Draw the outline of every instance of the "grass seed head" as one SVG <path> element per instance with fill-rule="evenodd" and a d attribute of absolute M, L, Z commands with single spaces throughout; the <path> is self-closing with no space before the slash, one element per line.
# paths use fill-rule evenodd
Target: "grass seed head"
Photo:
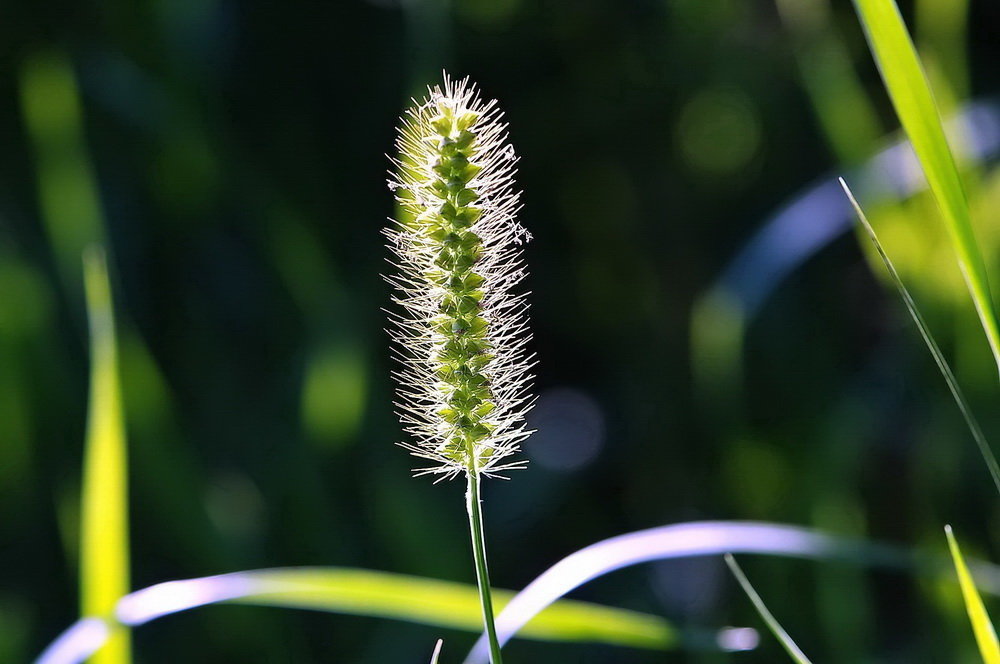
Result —
<path fill-rule="evenodd" d="M 396 272 L 388 277 L 401 312 L 391 314 L 395 349 L 403 367 L 398 372 L 398 413 L 412 441 L 401 444 L 417 456 L 433 463 L 416 472 L 450 478 L 463 473 L 490 475 L 522 466 L 524 462 L 510 460 L 528 434 L 523 421 L 532 399 L 528 391 L 530 360 L 525 347 L 528 340 L 525 294 L 516 290 L 525 275 L 520 246 L 530 237 L 516 219 L 520 192 L 514 188 L 515 156 L 495 101 L 484 102 L 468 78 L 456 82 L 445 75 L 443 86 L 435 86 L 404 115 L 397 139 L 398 156 L 389 183 L 399 204 L 397 215 L 385 231 L 395 258 Z"/>

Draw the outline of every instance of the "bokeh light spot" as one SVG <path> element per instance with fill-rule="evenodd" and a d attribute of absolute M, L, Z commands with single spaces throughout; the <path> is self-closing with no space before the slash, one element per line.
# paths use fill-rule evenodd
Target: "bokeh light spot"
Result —
<path fill-rule="evenodd" d="M 745 93 L 736 89 L 712 88 L 696 94 L 682 109 L 677 127 L 677 138 L 682 157 L 692 170 L 711 175 L 727 175 L 746 167 L 761 148 L 761 122 L 753 103 Z"/>
<path fill-rule="evenodd" d="M 561 471 L 573 471 L 585 467 L 597 456 L 605 442 L 605 419 L 600 407 L 594 399 L 574 388 L 553 388 L 542 393 L 535 408 L 528 417 L 529 428 L 537 430 L 525 444 L 526 452 L 533 461 L 546 468 Z"/>

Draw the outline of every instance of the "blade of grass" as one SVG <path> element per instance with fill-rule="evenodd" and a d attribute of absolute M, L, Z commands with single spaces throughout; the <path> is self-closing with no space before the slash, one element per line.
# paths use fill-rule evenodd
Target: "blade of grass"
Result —
<path fill-rule="evenodd" d="M 891 260 L 886 253 L 868 219 L 845 181 L 841 178 L 840 183 L 881 259 L 918 330 L 947 384 L 949 389 L 985 462 L 998 492 L 1000 492 L 1000 467 L 984 435 L 967 402 L 955 376 L 909 292 L 903 283 Z"/>
<path fill-rule="evenodd" d="M 131 593 L 118 602 L 112 618 L 86 617 L 69 628 L 40 655 L 35 664 L 78 664 L 103 645 L 113 622 L 135 627 L 164 616 L 210 604 L 226 603 L 306 609 L 392 619 L 478 633 L 483 631 L 478 587 L 473 585 L 352 568 L 291 568 L 257 570 L 163 583 Z M 658 616 L 579 601 L 565 600 L 554 603 L 535 617 L 518 635 L 534 640 L 593 643 L 652 650 L 668 650 L 680 645 L 678 631 L 666 620 Z M 511 602 L 513 591 L 493 589 L 493 597 L 499 609 Z"/>
<path fill-rule="evenodd" d="M 127 455 L 119 386 L 112 300 L 104 254 L 99 248 L 91 248 L 84 253 L 84 277 L 90 328 L 91 363 L 90 396 L 82 483 L 80 573 L 81 613 L 85 616 L 105 616 L 111 613 L 119 599 L 128 593 L 129 581 L 128 509 L 127 500 Z M 97 664 L 126 664 L 131 661 L 130 635 L 125 627 L 116 627 L 103 648 L 91 660 Z"/>
<path fill-rule="evenodd" d="M 363 570 L 339 569 L 315 569 L 311 570 L 270 570 L 257 573 L 254 579 L 255 592 L 235 601 L 240 603 L 316 609 L 388 617 L 472 631 L 483 630 L 478 593 L 475 587 L 457 583 Z M 676 632 L 664 620 L 650 615 L 583 602 L 565 600 L 540 613 L 519 634 L 526 638 L 565 641 L 583 641 L 652 649 L 667 649 L 676 642 Z M 492 595 L 497 608 L 502 609 L 514 595 L 511 591 L 494 589 Z"/>
<path fill-rule="evenodd" d="M 1000 664 L 1000 647 L 995 630 L 972 578 L 950 526 L 946 526 L 945 531 L 963 597 L 979 650 L 985 664 Z"/>
<path fill-rule="evenodd" d="M 811 662 L 782 627 L 767 608 L 760 596 L 755 590 L 732 555 L 727 553 L 725 556 L 725 560 L 731 571 L 769 629 L 779 641 L 791 658 L 799 664 L 811 664 Z"/>
<path fill-rule="evenodd" d="M 1000 365 L 1000 330 L 983 259 L 972 226 L 967 198 L 952 154 L 947 142 L 936 103 L 912 42 L 894 0 L 853 0 L 872 52 L 897 114 L 918 158 L 953 244 L 961 270 L 999 369 Z"/>
<path fill-rule="evenodd" d="M 616 570 L 648 562 L 694 556 L 721 555 L 727 552 L 752 553 L 814 559 L 835 559 L 899 569 L 907 567 L 906 556 L 893 547 L 830 535 L 815 530 L 775 523 L 704 521 L 672 524 L 623 534 L 597 542 L 572 553 L 551 566 L 522 589 L 498 615 L 497 627 L 500 644 L 505 643 L 537 614 L 576 588 Z M 486 664 L 489 653 L 485 639 L 481 636 L 467 656 L 464 664 Z"/>

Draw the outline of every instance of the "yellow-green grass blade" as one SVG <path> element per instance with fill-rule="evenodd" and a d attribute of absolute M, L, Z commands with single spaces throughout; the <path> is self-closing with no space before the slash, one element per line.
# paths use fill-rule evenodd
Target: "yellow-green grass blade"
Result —
<path fill-rule="evenodd" d="M 312 609 L 397 619 L 466 631 L 482 631 L 481 607 L 477 589 L 472 585 L 357 569 L 330 568 L 314 569 L 270 570 L 245 574 L 253 583 L 251 593 L 233 601 L 237 603 Z M 540 613 L 518 633 L 519 637 L 539 640 L 598 643 L 664 651 L 679 644 L 677 631 L 664 619 L 653 615 L 571 600 L 562 600 Z M 501 610 L 515 594 L 507 590 L 493 590 L 495 609 Z"/>
<path fill-rule="evenodd" d="M 962 272 L 997 364 L 1000 369 L 1000 332 L 984 263 L 973 229 L 966 194 L 945 136 L 937 106 L 912 42 L 894 0 L 853 0 L 872 51 L 899 119 L 915 151 L 948 231 Z"/>
<path fill-rule="evenodd" d="M 950 366 L 940 349 L 916 304 L 884 249 L 868 219 L 845 181 L 841 177 L 840 182 L 858 217 L 873 244 L 919 332 L 943 377 L 987 466 L 996 488 L 1000 493 L 1000 467 L 966 399 Z"/>
<path fill-rule="evenodd" d="M 86 616 L 105 616 L 112 612 L 118 600 L 129 592 L 129 565 L 127 479 L 127 455 L 118 376 L 113 310 L 105 257 L 100 249 L 92 248 L 84 254 L 84 276 L 90 327 L 91 367 L 90 391 L 81 503 L 80 587 L 82 614 Z M 97 664 L 126 664 L 131 661 L 130 637 L 125 627 L 117 627 L 108 643 L 90 660 Z"/>
<path fill-rule="evenodd" d="M 945 531 L 965 604 L 981 656 L 985 664 L 1000 664 L 1000 647 L 995 630 L 972 578 L 950 526 L 946 526 Z"/>
<path fill-rule="evenodd" d="M 793 661 L 799 664 L 812 664 L 807 657 L 769 611 L 763 601 L 731 554 L 725 554 L 725 561 L 744 591 L 771 632 L 776 637 Z"/>
<path fill-rule="evenodd" d="M 405 621 L 441 628 L 482 633 L 482 621 L 478 587 L 474 585 L 353 568 L 322 567 L 256 570 L 162 583 L 129 594 L 118 602 L 113 614 L 80 619 L 55 640 L 35 661 L 39 664 L 79 662 L 101 647 L 109 629 L 119 623 L 136 627 L 168 615 L 208 605 L 223 603 L 303 609 Z M 518 637 L 543 641 L 591 643 L 660 651 L 677 648 L 682 644 L 677 630 L 663 617 L 573 600 L 560 600 L 547 607 L 518 632 Z M 506 606 L 514 596 L 513 591 L 493 589 L 493 596 L 497 609 Z"/>

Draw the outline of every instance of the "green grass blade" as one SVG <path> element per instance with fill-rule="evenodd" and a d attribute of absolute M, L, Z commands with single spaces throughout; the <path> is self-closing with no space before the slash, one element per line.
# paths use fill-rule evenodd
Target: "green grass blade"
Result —
<path fill-rule="evenodd" d="M 853 0 L 872 52 L 901 123 L 915 151 L 949 233 L 965 280 L 997 364 L 1000 369 L 1000 332 L 984 263 L 972 226 L 967 198 L 952 154 L 947 142 L 936 104 L 912 42 L 894 0 Z"/>
<path fill-rule="evenodd" d="M 471 585 L 365 570 L 336 568 L 291 570 L 269 570 L 244 574 L 252 583 L 251 592 L 236 603 L 301 608 L 397 619 L 466 631 L 481 632 L 483 627 L 477 587 Z M 598 643 L 664 651 L 678 644 L 677 632 L 669 623 L 657 616 L 577 601 L 563 600 L 546 609 L 518 633 L 520 637 L 539 640 Z M 493 597 L 497 610 L 502 609 L 515 594 L 509 590 L 493 590 Z"/>
<path fill-rule="evenodd" d="M 102 646 L 103 628 L 113 628 L 116 619 L 137 627 L 156 619 L 204 606 L 223 603 L 303 609 L 407 621 L 442 628 L 479 633 L 483 630 L 478 587 L 474 585 L 353 568 L 319 567 L 255 570 L 161 583 L 129 594 L 118 602 L 114 615 L 81 619 L 55 639 L 35 662 L 79 662 Z M 571 600 L 562 600 L 551 604 L 518 633 L 518 637 L 544 641 L 591 643 L 660 651 L 676 648 L 681 644 L 676 628 L 659 616 Z M 515 592 L 493 589 L 493 597 L 499 609 L 509 604 Z"/>
<path fill-rule="evenodd" d="M 83 615 L 104 616 L 112 612 L 117 601 L 129 591 L 129 561 L 127 483 L 127 456 L 118 375 L 113 310 L 105 258 L 101 249 L 87 250 L 84 257 L 84 273 L 90 328 L 91 363 L 90 396 L 82 483 L 80 573 L 81 611 Z M 90 660 L 97 664 L 126 664 L 131 661 L 130 635 L 124 627 L 118 627 L 106 645 Z"/>
<path fill-rule="evenodd" d="M 890 259 L 886 253 L 869 221 L 845 181 L 841 177 L 840 182 L 856 213 L 880 257 L 910 315 L 917 327 L 936 364 L 944 378 L 952 395 L 985 462 L 998 492 L 1000 492 L 1000 467 L 978 423 L 973 414 L 953 372 L 935 340 L 928 326 Z"/>
<path fill-rule="evenodd" d="M 725 560 L 733 574 L 751 601 L 768 628 L 779 641 L 791 658 L 799 664 L 812 664 L 770 612 L 759 595 L 755 590 L 732 555 L 726 553 Z"/>
<path fill-rule="evenodd" d="M 995 630 L 962 555 L 958 544 L 950 526 L 946 526 L 945 531 L 954 564 L 965 604 L 981 656 L 985 664 L 1000 664 L 1000 647 Z"/>
<path fill-rule="evenodd" d="M 86 247 L 101 240 L 104 236 L 103 219 L 95 173 L 87 152 L 84 128 L 84 109 L 71 59 L 61 51 L 32 53 L 24 59 L 20 72 L 21 107 L 34 158 L 41 216 L 62 280 L 72 286 L 74 296 L 79 283 L 79 260 Z"/>

